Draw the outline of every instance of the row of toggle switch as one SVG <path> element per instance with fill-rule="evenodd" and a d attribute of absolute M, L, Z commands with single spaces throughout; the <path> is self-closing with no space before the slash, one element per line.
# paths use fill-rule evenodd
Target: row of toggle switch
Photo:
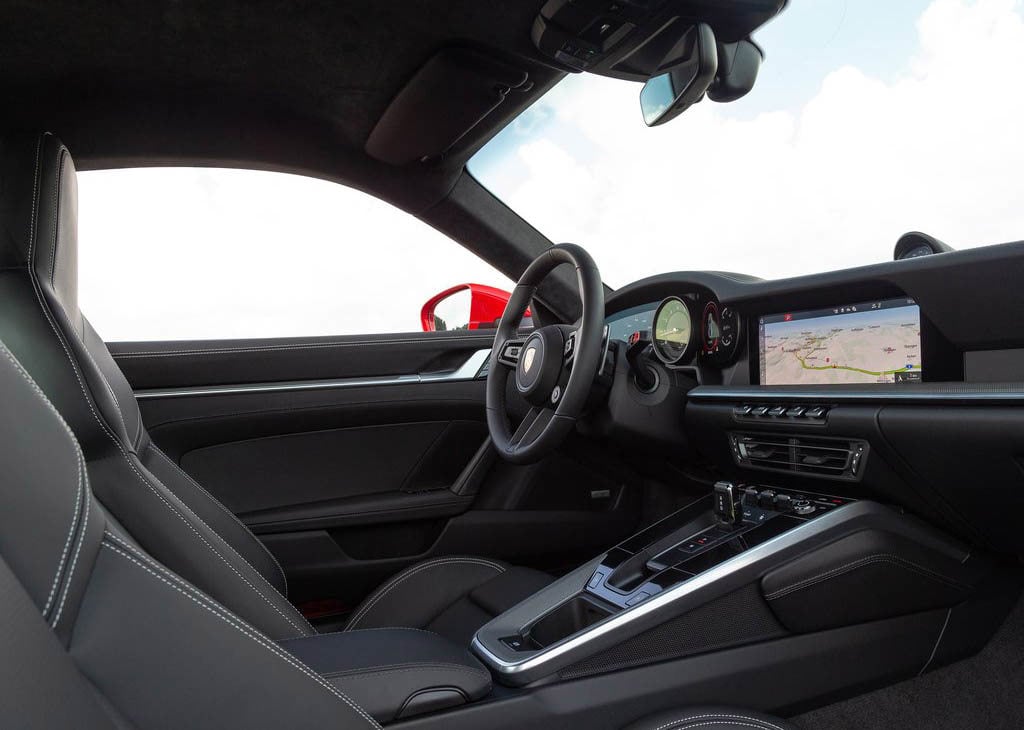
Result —
<path fill-rule="evenodd" d="M 819 420 L 824 420 L 828 412 L 828 407 L 819 405 L 804 406 L 800 405 L 779 405 L 775 406 L 763 405 L 751 405 L 745 404 L 734 407 L 733 414 L 737 417 L 743 418 L 747 417 L 758 418 L 786 418 Z"/>

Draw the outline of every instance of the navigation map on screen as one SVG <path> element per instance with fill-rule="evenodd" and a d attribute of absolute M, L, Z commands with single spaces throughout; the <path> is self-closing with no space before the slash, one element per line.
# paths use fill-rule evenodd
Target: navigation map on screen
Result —
<path fill-rule="evenodd" d="M 919 308 L 912 299 L 901 298 L 818 310 L 762 316 L 759 320 L 759 351 L 760 385 L 770 385 L 921 382 L 923 373 Z"/>

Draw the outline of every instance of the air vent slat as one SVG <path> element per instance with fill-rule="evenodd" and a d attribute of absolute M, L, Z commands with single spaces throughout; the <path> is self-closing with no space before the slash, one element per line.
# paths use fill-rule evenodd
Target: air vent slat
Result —
<path fill-rule="evenodd" d="M 867 452 L 867 443 L 862 441 L 834 438 L 748 434 L 729 434 L 731 448 L 738 464 L 745 467 L 777 471 L 791 472 L 807 476 L 816 476 L 834 479 L 857 479 Z"/>

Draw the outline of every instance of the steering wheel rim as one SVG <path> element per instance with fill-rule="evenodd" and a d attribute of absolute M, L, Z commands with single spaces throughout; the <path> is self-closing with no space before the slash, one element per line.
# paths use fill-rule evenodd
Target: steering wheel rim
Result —
<path fill-rule="evenodd" d="M 559 244 L 544 251 L 524 271 L 512 293 L 497 329 L 490 359 L 486 395 L 487 423 L 494 446 L 501 457 L 510 462 L 522 464 L 536 462 L 555 449 L 571 431 L 583 410 L 601 361 L 604 323 L 604 290 L 599 270 L 590 255 L 581 247 L 574 244 Z M 537 329 L 525 336 L 518 335 L 518 326 L 539 285 L 552 270 L 565 262 L 575 267 L 583 314 L 577 326 L 551 325 Z M 515 431 L 511 430 L 506 401 L 506 386 L 511 373 L 515 386 L 531 405 L 530 412 Z"/>

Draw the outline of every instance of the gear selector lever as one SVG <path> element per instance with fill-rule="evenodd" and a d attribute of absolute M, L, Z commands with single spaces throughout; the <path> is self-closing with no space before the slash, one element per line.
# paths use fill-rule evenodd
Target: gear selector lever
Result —
<path fill-rule="evenodd" d="M 741 496 L 736 485 L 731 482 L 721 481 L 715 483 L 713 494 L 713 511 L 720 522 L 732 525 L 742 520 Z"/>

